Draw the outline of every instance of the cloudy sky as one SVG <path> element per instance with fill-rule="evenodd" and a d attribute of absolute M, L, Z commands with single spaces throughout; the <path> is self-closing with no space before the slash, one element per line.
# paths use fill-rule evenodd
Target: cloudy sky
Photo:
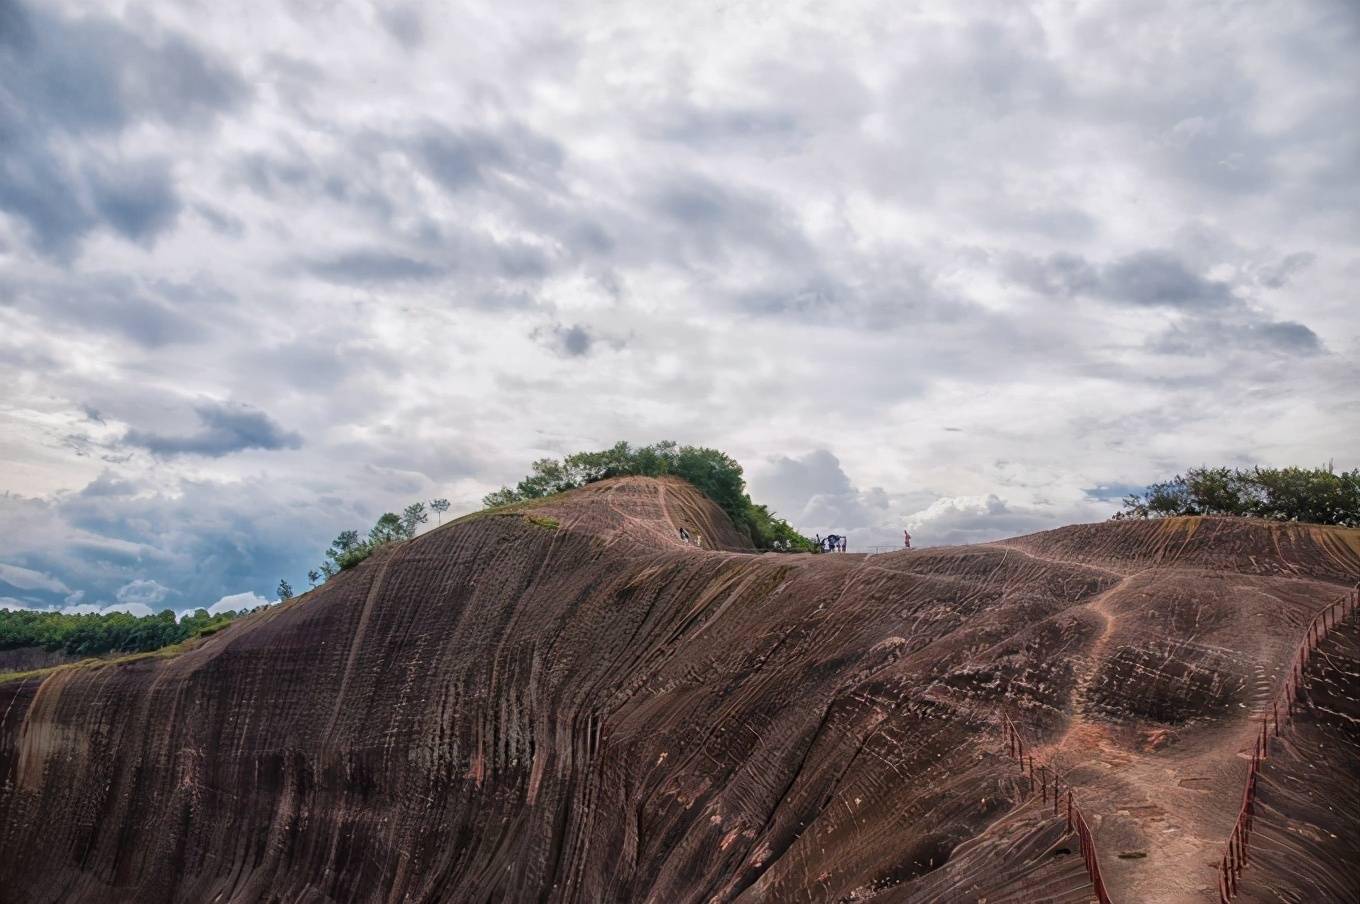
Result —
<path fill-rule="evenodd" d="M 969 542 L 1109 516 L 1122 493 L 1198 463 L 1359 466 L 1360 402 L 1360 14 L 1352 2 L 1148 3 L 561 2 L 411 3 L 311 0 L 260 3 L 0 1 L 0 605 L 186 609 L 302 578 L 333 534 L 412 500 L 447 496 L 461 512 L 545 454 L 666 438 L 723 448 L 745 463 L 754 495 L 808 531 L 849 533 L 852 547 L 898 543 L 906 526 L 920 543 Z"/>

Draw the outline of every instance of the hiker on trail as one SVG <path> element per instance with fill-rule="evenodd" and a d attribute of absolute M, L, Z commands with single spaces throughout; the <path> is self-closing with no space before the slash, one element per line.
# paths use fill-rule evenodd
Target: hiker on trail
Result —
<path fill-rule="evenodd" d="M 909 532 L 904 527 L 904 548 L 909 549 L 911 548 L 911 536 Z"/>
<path fill-rule="evenodd" d="M 702 535 L 696 530 L 694 537 L 694 542 L 697 547 L 702 547 Z"/>
<path fill-rule="evenodd" d="M 814 551 L 819 552 L 825 551 L 825 543 L 820 534 L 816 534 L 814 540 Z"/>
<path fill-rule="evenodd" d="M 847 538 L 842 536 L 840 546 L 840 552 L 845 553 L 847 550 Z"/>
<path fill-rule="evenodd" d="M 830 534 L 824 542 L 825 551 L 832 552 L 839 551 L 840 545 L 842 539 L 840 535 Z"/>
<path fill-rule="evenodd" d="M 691 538 L 686 528 L 682 526 L 679 529 L 679 533 L 680 539 L 687 544 L 691 543 Z"/>

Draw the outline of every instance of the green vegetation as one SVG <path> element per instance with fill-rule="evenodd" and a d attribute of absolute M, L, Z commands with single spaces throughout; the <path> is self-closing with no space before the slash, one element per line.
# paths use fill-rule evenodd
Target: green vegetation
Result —
<path fill-rule="evenodd" d="M 530 514 L 525 516 L 530 523 L 548 530 L 556 530 L 560 525 L 558 520 L 550 516 L 538 515 L 534 515 Z"/>
<path fill-rule="evenodd" d="M 213 633 L 246 612 L 227 612 L 211 616 L 205 609 L 200 609 L 177 620 L 174 611 L 166 610 L 154 615 L 136 616 L 121 612 L 80 614 L 27 610 L 0 610 L 0 650 L 37 646 L 49 651 L 63 651 L 71 655 L 97 656 L 113 652 L 135 653 L 153 651 L 194 637 Z"/>
<path fill-rule="evenodd" d="M 429 516 L 423 503 L 417 502 L 407 506 L 400 515 L 390 512 L 384 513 L 370 530 L 366 538 L 361 538 L 356 530 L 342 531 L 326 551 L 326 560 L 319 565 L 319 571 L 313 570 L 308 573 L 309 580 L 314 586 L 323 576 L 327 579 L 341 571 L 354 567 L 384 545 L 414 537 L 420 525 L 428 522 Z M 442 513 L 448 509 L 448 501 L 440 499 L 432 502 L 435 512 Z"/>
<path fill-rule="evenodd" d="M 1149 486 L 1144 494 L 1125 497 L 1122 510 L 1113 519 L 1161 517 L 1177 515 L 1233 515 L 1346 526 L 1360 526 L 1360 469 L 1338 473 L 1329 465 L 1324 468 L 1267 468 L 1239 469 L 1199 467 L 1166 481 Z"/>
<path fill-rule="evenodd" d="M 748 535 L 756 548 L 770 550 L 811 551 L 813 544 L 763 505 L 754 503 L 747 494 L 741 464 L 717 449 L 678 445 L 670 440 L 650 445 L 636 448 L 623 441 L 603 451 L 575 453 L 562 459 L 541 459 L 532 463 L 532 472 L 512 488 L 506 486 L 484 498 L 484 505 L 491 508 L 537 499 L 611 477 L 632 475 L 649 476 L 673 475 L 688 480 L 725 511 L 738 531 Z"/>

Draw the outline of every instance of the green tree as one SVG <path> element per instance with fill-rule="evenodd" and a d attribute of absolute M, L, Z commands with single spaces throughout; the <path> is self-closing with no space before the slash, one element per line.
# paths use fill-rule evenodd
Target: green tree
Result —
<path fill-rule="evenodd" d="M 227 612 L 212 616 L 201 609 L 178 620 L 171 609 L 140 617 L 121 612 L 74 614 L 50 611 L 0 610 L 0 649 L 35 647 L 82 656 L 96 656 L 112 653 L 146 652 L 183 641 L 207 630 L 216 630 L 243 613 Z"/>
<path fill-rule="evenodd" d="M 294 594 L 291 585 L 285 579 L 281 579 L 277 588 L 276 592 L 280 601 L 285 601 L 292 598 Z"/>
<path fill-rule="evenodd" d="M 1337 473 L 1330 464 L 1324 468 L 1265 468 L 1239 469 L 1199 467 L 1174 476 L 1171 480 L 1150 485 L 1143 494 L 1132 494 L 1124 499 L 1122 509 L 1114 519 L 1161 517 L 1177 515 L 1222 515 L 1251 516 L 1275 520 L 1360 526 L 1360 469 Z"/>
<path fill-rule="evenodd" d="M 810 550 L 813 543 L 764 506 L 753 503 L 746 491 L 742 466 L 731 457 L 716 449 L 679 445 L 672 441 L 664 441 L 635 449 L 623 441 L 601 451 L 572 453 L 562 460 L 540 459 L 531 464 L 531 472 L 513 488 L 505 487 L 486 496 L 483 501 L 490 508 L 539 498 L 579 487 L 591 482 L 624 475 L 658 476 L 674 475 L 689 481 L 723 509 L 738 530 L 748 535 L 754 545 L 761 549 Z"/>
<path fill-rule="evenodd" d="M 445 498 L 430 499 L 430 507 L 436 514 L 438 524 L 442 523 L 442 515 L 450 509 L 450 502 Z"/>
<path fill-rule="evenodd" d="M 406 538 L 414 537 L 420 525 L 428 522 L 428 514 L 425 509 L 424 503 L 416 502 L 405 507 L 400 518 L 402 529 Z"/>
<path fill-rule="evenodd" d="M 394 513 L 388 512 L 381 516 L 370 530 L 368 538 L 371 545 L 376 546 L 406 538 L 406 536 L 401 517 Z"/>

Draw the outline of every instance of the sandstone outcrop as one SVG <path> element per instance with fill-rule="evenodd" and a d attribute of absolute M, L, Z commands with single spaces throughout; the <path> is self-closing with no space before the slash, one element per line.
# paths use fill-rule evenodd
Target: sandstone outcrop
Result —
<path fill-rule="evenodd" d="M 999 543 L 871 555 L 756 555 L 710 501 L 682 481 L 630 478 L 600 483 L 522 510 L 476 514 L 380 552 L 312 592 L 241 620 L 176 657 L 70 666 L 0 686 L 0 902 L 328 902 L 1089 901 L 1091 887 L 1062 820 L 1027 797 L 1001 746 L 998 717 L 1007 712 L 1083 800 L 1117 901 L 1217 901 L 1215 866 L 1237 813 L 1257 709 L 1270 696 L 1312 615 L 1360 578 L 1360 531 L 1210 518 L 1080 525 Z M 1257 870 L 1314 872 L 1326 888 L 1358 887 L 1360 803 L 1339 794 L 1326 815 L 1307 810 L 1304 766 L 1282 766 L 1273 812 L 1314 827 L 1306 840 Z M 1309 738 L 1308 758 L 1335 780 L 1360 770 L 1355 721 L 1327 716 Z M 1355 700 L 1355 676 L 1338 667 L 1327 679 L 1335 701 Z M 680 541 L 678 527 L 703 536 L 704 549 Z"/>

